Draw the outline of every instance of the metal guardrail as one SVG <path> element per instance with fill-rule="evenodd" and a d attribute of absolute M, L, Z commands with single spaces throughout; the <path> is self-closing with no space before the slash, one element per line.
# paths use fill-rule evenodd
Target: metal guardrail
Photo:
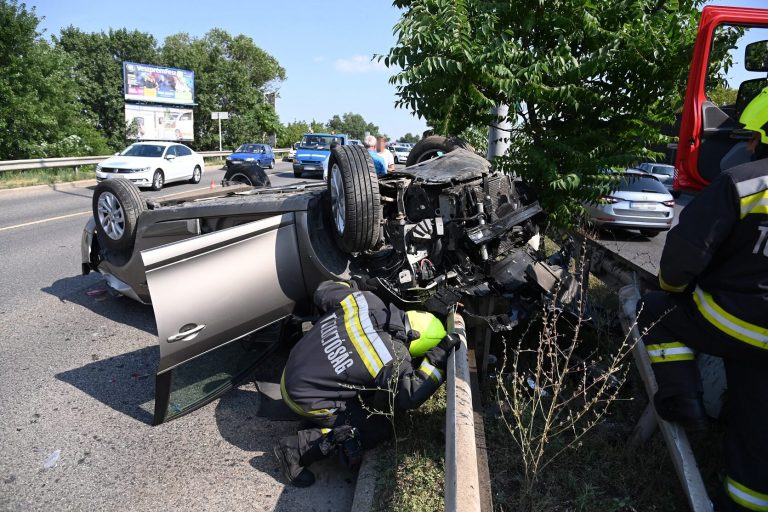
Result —
<path fill-rule="evenodd" d="M 80 166 L 97 164 L 114 155 L 104 155 L 102 156 L 69 157 L 57 158 L 31 159 L 23 160 L 0 161 L 0 172 L 64 168 L 74 168 L 76 171 Z M 205 152 L 197 152 L 205 158 L 211 158 L 222 157 L 231 154 L 233 151 L 203 151 Z M 290 149 L 275 149 L 272 151 L 276 154 L 287 153 Z"/>
<path fill-rule="evenodd" d="M 445 512 L 481 512 L 480 489 L 471 386 L 465 323 L 460 314 L 454 312 L 448 315 L 448 331 L 459 335 L 461 343 L 450 355 L 447 363 L 446 392 L 447 397 L 446 416 L 445 481 Z"/>

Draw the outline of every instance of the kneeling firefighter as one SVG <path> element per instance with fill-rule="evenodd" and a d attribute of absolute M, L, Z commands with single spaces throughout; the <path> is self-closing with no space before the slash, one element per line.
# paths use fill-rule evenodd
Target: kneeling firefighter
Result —
<path fill-rule="evenodd" d="M 750 146 L 753 161 L 725 170 L 682 211 L 678 224 L 668 234 L 659 266 L 659 282 L 663 291 L 648 292 L 642 299 L 643 308 L 638 321 L 658 385 L 654 404 L 659 415 L 666 420 L 680 423 L 687 428 L 701 428 L 707 423 L 702 396 L 702 389 L 695 359 L 697 350 L 723 358 L 728 384 L 726 459 L 726 475 L 722 500 L 716 507 L 717 511 L 768 511 L 768 318 L 768 157 L 768 92 L 768 87 L 746 107 L 740 119 L 746 130 L 754 132 Z"/>
<path fill-rule="evenodd" d="M 441 321 L 430 313 L 418 311 L 402 311 L 393 305 L 387 305 L 373 293 L 360 290 L 357 283 L 335 282 L 326 281 L 319 286 L 314 296 L 315 303 L 325 314 L 291 351 L 280 383 L 283 401 L 296 413 L 305 418 L 296 435 L 282 438 L 273 449 L 286 478 L 297 487 L 313 485 L 315 478 L 308 466 L 337 450 L 348 465 L 353 466 L 360 464 L 362 451 L 373 447 L 391 436 L 391 423 L 385 415 L 370 413 L 378 410 L 388 414 L 398 409 L 414 409 L 424 403 L 440 386 L 448 355 L 460 342 L 457 334 L 448 335 Z"/>

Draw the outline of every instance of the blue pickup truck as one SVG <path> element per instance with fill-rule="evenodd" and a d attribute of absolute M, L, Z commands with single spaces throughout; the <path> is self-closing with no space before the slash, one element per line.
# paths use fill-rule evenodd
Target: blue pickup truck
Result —
<path fill-rule="evenodd" d="M 305 173 L 311 173 L 319 177 L 323 176 L 323 162 L 330 156 L 330 145 L 335 142 L 340 145 L 344 145 L 348 144 L 348 136 L 344 134 L 306 133 L 299 142 L 293 162 L 293 171 L 295 177 L 301 177 Z"/>

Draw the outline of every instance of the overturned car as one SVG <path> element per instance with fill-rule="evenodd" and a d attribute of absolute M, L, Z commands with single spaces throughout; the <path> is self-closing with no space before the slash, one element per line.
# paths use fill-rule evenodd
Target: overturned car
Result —
<path fill-rule="evenodd" d="M 259 347 L 259 333 L 269 326 L 285 325 L 287 319 L 312 317 L 311 295 L 321 280 L 354 278 L 401 308 L 423 308 L 442 315 L 459 302 L 473 321 L 486 323 L 493 331 L 510 329 L 559 284 L 568 256 L 545 259 L 535 246 L 543 213 L 531 190 L 522 182 L 492 170 L 489 161 L 460 148 L 377 179 L 369 152 L 359 146 L 339 146 L 332 151 L 327 184 L 297 185 L 282 188 L 224 187 L 218 196 L 156 203 L 143 199 L 130 183 L 115 179 L 98 185 L 93 197 L 94 213 L 83 234 L 83 272 L 95 270 L 104 275 L 110 287 L 127 296 L 154 306 L 161 352 L 156 391 L 155 418 L 156 424 L 193 410 L 227 389 L 264 356 Z M 483 305 L 490 297 L 497 302 L 493 312 Z"/>

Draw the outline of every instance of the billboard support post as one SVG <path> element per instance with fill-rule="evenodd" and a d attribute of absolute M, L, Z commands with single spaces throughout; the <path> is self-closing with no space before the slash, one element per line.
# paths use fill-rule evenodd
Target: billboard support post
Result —
<path fill-rule="evenodd" d="M 222 142 L 221 121 L 223 119 L 229 119 L 229 112 L 211 112 L 211 119 L 218 120 L 219 142 L 219 151 L 222 151 Z"/>

